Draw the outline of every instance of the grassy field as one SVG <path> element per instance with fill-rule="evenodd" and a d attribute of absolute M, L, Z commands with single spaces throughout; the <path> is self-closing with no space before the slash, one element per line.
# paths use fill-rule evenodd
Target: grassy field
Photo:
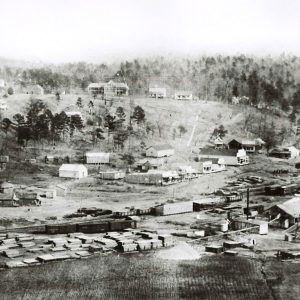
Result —
<path fill-rule="evenodd" d="M 101 256 L 83 260 L 39 266 L 30 269 L 8 270 L 0 273 L 1 283 L 0 287 L 1 299 L 128 299 L 243 299 L 248 300 L 253 299 L 273 299 L 263 276 L 260 271 L 260 263 L 242 258 L 231 258 L 220 256 L 206 256 L 194 261 L 171 261 L 154 258 L 152 254 L 135 255 Z"/>

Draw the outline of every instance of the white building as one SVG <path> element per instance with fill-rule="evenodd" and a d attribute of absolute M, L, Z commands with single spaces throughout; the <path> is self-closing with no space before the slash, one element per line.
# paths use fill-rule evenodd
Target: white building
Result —
<path fill-rule="evenodd" d="M 88 176 L 88 172 L 87 168 L 83 165 L 79 164 L 63 164 L 59 169 L 59 177 L 69 178 L 73 178 L 78 179 L 83 178 Z"/>
<path fill-rule="evenodd" d="M 86 156 L 86 163 L 89 164 L 109 164 L 109 161 L 110 153 L 98 152 L 87 152 L 85 156 Z"/>
<path fill-rule="evenodd" d="M 146 149 L 146 156 L 149 157 L 168 157 L 174 155 L 175 151 L 174 150 L 170 145 L 165 144 L 163 145 L 151 146 Z"/>
<path fill-rule="evenodd" d="M 202 166 L 202 172 L 205 174 L 213 173 L 218 172 L 225 170 L 225 159 L 223 158 L 206 158 L 208 159 L 203 158 L 202 161 L 203 161 Z"/>
<path fill-rule="evenodd" d="M 177 100 L 193 100 L 193 96 L 192 92 L 188 91 L 176 91 L 174 94 L 174 99 Z"/>
<path fill-rule="evenodd" d="M 178 174 L 182 177 L 186 179 L 197 178 L 200 172 L 199 171 L 192 168 L 192 166 L 184 165 L 182 165 L 177 167 Z"/>
<path fill-rule="evenodd" d="M 215 158 L 219 159 L 222 158 L 224 159 L 226 167 L 227 166 L 238 166 L 245 165 L 249 164 L 249 158 L 247 155 L 246 151 L 243 149 L 236 150 L 232 149 L 225 149 L 221 150 L 213 149 L 201 149 L 200 153 L 199 154 L 199 158 L 200 160 L 204 158 L 209 160 Z"/>
<path fill-rule="evenodd" d="M 220 137 L 216 137 L 214 141 L 215 149 L 222 149 L 224 147 L 224 143 L 222 139 Z"/>
<path fill-rule="evenodd" d="M 0 79 L 0 90 L 3 89 L 5 89 L 6 85 L 5 81 L 2 79 Z"/>
<path fill-rule="evenodd" d="M 70 117 L 79 116 L 83 121 L 83 117 L 81 112 L 71 111 L 67 112 L 65 112 L 67 116 L 67 117 L 72 118 Z"/>
<path fill-rule="evenodd" d="M 0 111 L 6 111 L 8 108 L 6 101 L 2 100 L 0 100 Z"/>
<path fill-rule="evenodd" d="M 90 83 L 88 87 L 88 89 L 87 87 L 89 93 L 96 95 L 117 96 L 127 96 L 129 91 L 129 88 L 127 84 L 123 82 L 116 82 L 112 80 L 108 81 L 110 82 Z"/>
<path fill-rule="evenodd" d="M 168 95 L 167 94 L 166 88 L 160 87 L 149 87 L 149 96 L 152 98 L 164 98 Z"/>
<path fill-rule="evenodd" d="M 299 156 L 299 150 L 293 146 L 292 146 L 285 148 L 289 150 L 287 151 L 290 151 L 291 155 L 291 158 L 295 158 Z"/>

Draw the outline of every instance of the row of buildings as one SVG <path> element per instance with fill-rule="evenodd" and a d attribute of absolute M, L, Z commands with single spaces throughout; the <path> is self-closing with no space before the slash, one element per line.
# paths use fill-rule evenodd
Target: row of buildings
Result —
<path fill-rule="evenodd" d="M 92 95 L 98 95 L 108 97 L 115 97 L 128 96 L 129 92 L 129 88 L 127 84 L 123 82 L 114 81 L 114 80 L 107 81 L 109 82 L 90 83 L 87 88 L 87 91 Z M 155 86 L 150 86 L 148 91 L 149 97 L 158 99 L 167 98 L 167 88 L 163 87 Z M 180 90 L 176 90 L 172 96 L 175 100 L 193 100 L 193 93 L 190 91 Z"/>
<path fill-rule="evenodd" d="M 103 171 L 99 171 L 98 178 L 102 179 L 111 180 L 115 180 L 124 179 L 125 182 L 129 183 L 140 184 L 159 185 L 163 185 L 175 183 L 180 181 L 185 180 L 196 178 L 199 176 L 200 172 L 194 169 L 190 166 L 180 166 L 175 170 L 149 169 L 145 172 L 135 172 L 126 174 L 124 171 L 110 170 Z M 85 165 L 79 164 L 63 164 L 59 169 L 59 177 L 66 178 L 79 179 L 84 178 L 88 176 L 88 170 Z"/>
<path fill-rule="evenodd" d="M 256 153 L 260 151 L 264 148 L 265 142 L 261 139 L 260 138 L 249 140 L 250 139 L 246 140 L 233 139 L 226 141 L 219 137 L 217 137 L 214 141 L 214 148 L 220 150 L 224 149 L 235 150 L 243 149 L 248 153 Z"/>
<path fill-rule="evenodd" d="M 149 90 L 149 95 L 151 98 L 162 99 L 167 97 L 167 88 L 163 87 L 155 86 L 151 87 L 150 85 Z M 193 100 L 193 94 L 191 91 L 181 90 L 176 90 L 172 96 L 175 100 Z"/>
<path fill-rule="evenodd" d="M 234 139 L 227 141 L 225 141 L 218 136 L 214 141 L 214 148 L 217 150 L 235 150 L 244 149 L 248 154 L 259 153 L 265 148 L 265 143 L 262 139 L 258 138 L 249 140 L 250 139 L 244 140 Z M 300 150 L 293 146 L 287 146 L 289 147 L 275 148 L 269 152 L 269 156 L 278 158 L 287 159 L 294 159 L 300 155 Z"/>

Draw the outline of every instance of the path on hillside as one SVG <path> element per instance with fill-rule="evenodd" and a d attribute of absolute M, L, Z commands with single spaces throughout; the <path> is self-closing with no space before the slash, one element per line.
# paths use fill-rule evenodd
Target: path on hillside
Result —
<path fill-rule="evenodd" d="M 199 115 L 197 115 L 195 121 L 191 134 L 191 135 L 188 141 L 187 146 L 189 147 L 192 141 L 194 135 L 198 120 L 199 120 Z"/>

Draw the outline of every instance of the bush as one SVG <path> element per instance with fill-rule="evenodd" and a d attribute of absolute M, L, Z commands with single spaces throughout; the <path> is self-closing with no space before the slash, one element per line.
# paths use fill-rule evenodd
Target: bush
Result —
<path fill-rule="evenodd" d="M 88 119 L 86 124 L 89 126 L 93 126 L 94 125 L 94 121 L 92 119 Z"/>
<path fill-rule="evenodd" d="M 9 87 L 7 91 L 8 95 L 13 95 L 14 93 L 14 91 L 12 87 Z"/>

